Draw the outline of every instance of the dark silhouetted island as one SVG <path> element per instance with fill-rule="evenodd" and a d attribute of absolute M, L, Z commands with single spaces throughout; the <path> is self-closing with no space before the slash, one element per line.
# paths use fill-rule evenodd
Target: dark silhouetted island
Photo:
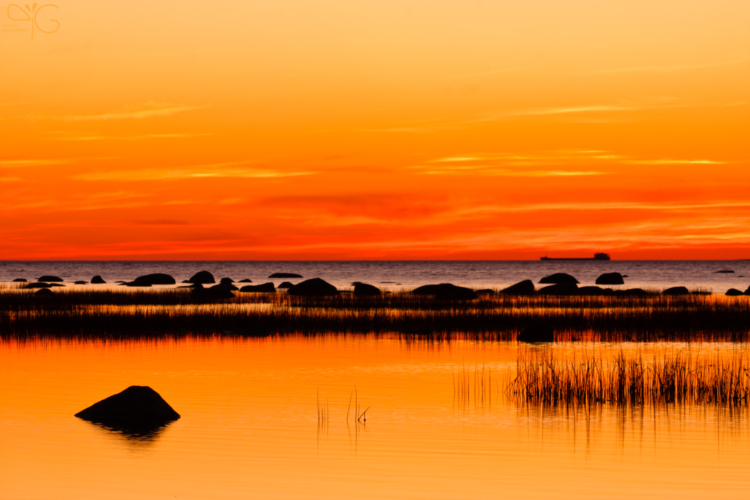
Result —
<path fill-rule="evenodd" d="M 546 261 L 610 261 L 611 259 L 608 253 L 596 253 L 593 258 L 552 258 L 545 256 L 539 260 Z"/>

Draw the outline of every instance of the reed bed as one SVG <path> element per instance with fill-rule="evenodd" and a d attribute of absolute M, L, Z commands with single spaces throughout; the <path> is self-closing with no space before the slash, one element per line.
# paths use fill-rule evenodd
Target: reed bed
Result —
<path fill-rule="evenodd" d="M 480 339 L 511 340 L 532 320 L 544 319 L 555 327 L 558 340 L 633 341 L 747 341 L 750 334 L 750 298 L 699 295 L 624 297 L 536 296 L 523 297 L 500 295 L 485 296 L 473 301 L 442 300 L 401 292 L 375 297 L 356 297 L 348 293 L 333 297 L 296 297 L 281 293 L 272 294 L 240 293 L 233 299 L 214 304 L 193 303 L 189 290 L 181 289 L 142 290 L 54 290 L 54 297 L 40 298 L 26 291 L 0 288 L 0 336 L 38 336 L 122 338 L 221 334 L 225 331 L 261 327 L 278 334 L 299 333 L 313 336 L 324 332 L 345 333 L 401 333 L 414 336 L 442 338 L 463 335 Z"/>
<path fill-rule="evenodd" d="M 505 394 L 513 401 L 524 404 L 548 406 L 581 407 L 607 403 L 625 407 L 666 404 L 715 404 L 747 407 L 750 403 L 750 361 L 745 350 L 718 350 L 712 353 L 682 349 L 665 349 L 647 356 L 640 351 L 631 354 L 621 350 L 607 357 L 600 351 L 575 351 L 571 353 L 560 353 L 553 349 L 528 349 L 519 352 L 514 378 L 504 387 Z"/>

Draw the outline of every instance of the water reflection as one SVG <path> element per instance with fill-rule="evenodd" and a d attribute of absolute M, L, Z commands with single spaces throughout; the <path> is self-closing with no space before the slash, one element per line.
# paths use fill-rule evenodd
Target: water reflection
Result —
<path fill-rule="evenodd" d="M 164 432 L 175 420 L 132 420 L 110 421 L 105 422 L 86 420 L 92 425 L 105 431 L 110 435 L 121 438 L 130 445 L 137 446 L 150 446 L 156 443 Z"/>

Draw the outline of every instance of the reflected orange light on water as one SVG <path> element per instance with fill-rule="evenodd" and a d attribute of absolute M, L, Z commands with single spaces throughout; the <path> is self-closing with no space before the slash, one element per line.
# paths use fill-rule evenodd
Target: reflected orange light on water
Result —
<path fill-rule="evenodd" d="M 665 491 L 676 498 L 744 498 L 750 490 L 749 429 L 747 414 L 723 412 L 714 405 L 647 407 L 626 410 L 599 404 L 589 412 L 513 404 L 497 392 L 495 400 L 456 402 L 454 383 L 457 372 L 485 369 L 499 387 L 510 375 L 519 351 L 515 344 L 471 341 L 438 342 L 406 341 L 397 337 L 323 336 L 242 340 L 194 339 L 127 342 L 5 341 L 0 344 L 0 374 L 4 380 L 0 418 L 0 495 L 4 498 L 298 498 L 496 498 L 500 496 L 515 498 L 664 498 Z M 74 413 L 105 397 L 134 384 L 154 387 L 183 417 L 149 438 L 139 440 L 72 417 Z M 350 398 L 355 387 L 360 408 L 369 408 L 365 424 L 346 419 Z M 319 403 L 327 404 L 329 421 L 321 426 L 316 413 Z M 563 356 L 580 348 L 563 343 L 555 348 Z M 702 345 L 707 352 L 730 348 L 730 344 Z M 655 352 L 663 347 L 651 345 L 637 348 Z"/>

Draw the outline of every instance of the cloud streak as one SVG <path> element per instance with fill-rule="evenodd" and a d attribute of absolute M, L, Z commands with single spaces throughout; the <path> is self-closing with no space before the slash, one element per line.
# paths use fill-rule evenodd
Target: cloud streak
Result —
<path fill-rule="evenodd" d="M 30 115 L 27 118 L 33 121 L 41 119 L 52 119 L 67 122 L 100 121 L 121 120 L 137 120 L 158 117 L 168 117 L 177 114 L 192 111 L 206 109 L 210 108 L 210 104 L 196 106 L 192 105 L 165 103 L 159 103 L 150 101 L 145 103 L 131 105 L 127 105 L 117 110 L 99 114 L 77 115 L 50 116 Z"/>
<path fill-rule="evenodd" d="M 181 167 L 169 169 L 146 169 L 126 171 L 116 171 L 94 172 L 72 176 L 71 179 L 85 181 L 122 181 L 126 182 L 141 181 L 176 180 L 220 178 L 245 178 L 268 179 L 305 176 L 317 174 L 313 171 L 286 171 L 262 168 L 230 168 L 236 165 L 246 165 L 253 162 L 247 161 L 241 162 L 232 162 L 186 167 Z"/>

